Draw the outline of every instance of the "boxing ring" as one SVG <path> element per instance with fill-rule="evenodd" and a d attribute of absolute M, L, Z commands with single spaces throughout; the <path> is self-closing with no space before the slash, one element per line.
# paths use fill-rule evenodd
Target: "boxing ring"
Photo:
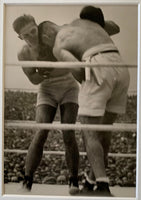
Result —
<path fill-rule="evenodd" d="M 61 124 L 57 122 L 49 123 L 48 124 L 42 123 L 37 123 L 34 121 L 12 120 L 5 120 L 4 125 L 5 129 L 28 129 L 37 130 L 41 129 L 54 130 L 72 130 L 79 131 L 86 130 L 105 131 L 105 135 L 107 131 L 112 131 L 113 134 L 115 134 L 119 131 L 123 133 L 128 132 L 129 134 L 137 131 L 137 125 L 133 123 L 115 123 L 112 125 L 95 125 L 81 124 L 78 122 L 75 124 Z M 66 68 L 66 64 L 68 69 L 69 68 L 74 68 L 78 67 L 78 68 L 82 67 L 86 69 L 87 69 L 86 78 L 87 79 L 89 79 L 89 71 L 88 69 L 92 67 L 107 67 L 107 65 L 106 64 L 102 64 L 94 65 L 90 63 L 80 62 L 49 62 L 41 61 L 43 62 L 37 61 L 22 61 L 18 62 L 12 63 L 7 63 L 5 64 L 9 67 L 18 67 L 16 66 L 42 68 L 42 67 L 53 68 L 51 67 L 58 68 Z M 123 157 L 136 158 L 136 153 L 109 153 L 108 156 L 111 157 Z M 26 154 L 28 150 L 10 149 L 4 149 L 4 153 L 9 153 Z M 65 155 L 65 151 L 43 151 L 44 154 L 63 155 Z M 126 67 L 133 68 L 137 67 L 136 65 L 132 65 L 114 64 L 117 67 Z M 36 184 L 35 183 L 35 187 L 33 183 L 33 190 L 31 194 L 36 194 L 37 190 L 35 189 L 40 186 Z M 135 196 L 135 188 L 130 189 L 130 193 L 132 190 L 132 194 L 129 194 L 129 192 L 127 192 L 127 187 L 125 192 L 132 196 Z M 9 186 L 9 190 L 11 190 L 10 187 L 16 187 L 11 185 L 5 184 L 6 190 L 7 191 Z M 60 190 L 65 190 L 60 188 L 64 188 L 67 186 L 57 186 L 58 188 L 58 192 L 60 192 Z M 86 156 L 86 152 L 80 152 L 80 156 Z M 40 187 L 41 191 L 43 187 L 47 188 L 48 186 L 49 185 L 45 185 Z M 117 196 L 116 190 L 112 189 Z M 50 190 L 51 191 L 52 191 L 51 186 L 49 186 Z M 62 194 L 65 195 L 69 195 L 66 193 Z M 114 66 L 109 64 L 108 64 L 108 66 Z M 57 195 L 62 195 L 58 193 Z M 120 189 L 118 188 L 119 192 L 121 188 Z M 54 190 L 53 193 L 54 195 Z"/>

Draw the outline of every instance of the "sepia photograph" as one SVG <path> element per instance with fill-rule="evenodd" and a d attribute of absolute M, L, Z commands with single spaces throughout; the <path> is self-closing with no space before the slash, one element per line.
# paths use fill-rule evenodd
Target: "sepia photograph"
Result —
<path fill-rule="evenodd" d="M 1 72 L 3 79 L 3 107 L 2 111 L 3 131 L 3 147 L 2 184 L 2 194 L 8 198 L 12 197 L 37 198 L 73 198 L 78 199 L 82 198 L 103 199 L 126 198 L 137 199 L 138 175 L 139 132 L 138 128 L 139 72 L 139 13 L 138 4 L 104 3 L 93 2 L 89 3 L 52 4 L 20 3 L 14 4 L 5 4 L 3 8 L 3 46 L 2 51 L 3 67 Z"/>

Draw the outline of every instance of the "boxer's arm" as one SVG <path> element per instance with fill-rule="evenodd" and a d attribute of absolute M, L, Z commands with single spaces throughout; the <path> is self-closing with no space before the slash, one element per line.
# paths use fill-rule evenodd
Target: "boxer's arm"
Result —
<path fill-rule="evenodd" d="M 65 49 L 61 48 L 55 46 L 53 49 L 53 53 L 55 57 L 56 57 L 58 61 L 67 61 L 65 62 L 69 61 L 73 62 L 77 62 L 78 60 L 72 53 Z"/>
<path fill-rule="evenodd" d="M 107 21 L 106 19 L 104 28 L 106 32 L 110 35 L 112 35 L 116 34 L 120 32 L 120 28 L 117 24 L 112 21 Z"/>
<path fill-rule="evenodd" d="M 73 47 L 73 45 L 71 41 L 72 33 L 71 34 L 71 29 L 69 29 L 69 27 L 61 30 L 60 30 L 56 36 L 53 49 L 53 53 L 57 60 L 60 61 L 68 61 L 75 62 L 79 60 L 73 55 L 73 54 L 71 50 Z"/>
<path fill-rule="evenodd" d="M 27 76 L 31 83 L 36 84 L 34 85 L 41 83 L 44 79 L 44 77 L 40 75 L 36 69 L 37 68 L 27 67 L 22 67 L 22 69 L 26 76 Z M 18 60 L 21 61 L 28 61 L 33 60 L 31 54 L 31 53 L 28 46 L 24 46 L 20 52 L 18 54 Z"/>
<path fill-rule="evenodd" d="M 54 55 L 57 59 L 59 61 L 77 62 L 78 60 L 70 51 L 64 48 L 58 39 L 57 38 L 53 49 L 53 53 Z M 70 71 L 73 75 L 76 80 L 81 83 L 85 78 L 85 75 L 84 68 L 69 68 Z M 67 69 L 67 64 L 66 67 Z"/>
<path fill-rule="evenodd" d="M 58 49 L 60 48 L 56 49 L 54 47 L 53 51 L 54 55 L 57 59 L 59 61 L 63 61 L 76 62 L 78 61 L 76 57 L 71 54 L 72 53 L 65 49 Z M 70 71 L 73 75 L 76 80 L 81 83 L 84 79 L 85 75 L 84 77 L 84 69 L 78 68 L 69 68 Z M 67 69 L 67 64 L 66 67 Z"/>

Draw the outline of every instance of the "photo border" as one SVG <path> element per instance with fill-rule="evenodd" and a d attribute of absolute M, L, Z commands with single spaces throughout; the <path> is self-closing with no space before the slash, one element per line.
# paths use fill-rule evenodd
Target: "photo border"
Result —
<path fill-rule="evenodd" d="M 111 199 L 122 200 L 126 200 L 124 199 L 133 200 L 141 200 L 141 190 L 138 189 L 141 188 L 141 137 L 139 134 L 141 130 L 141 114 L 140 116 L 141 110 L 140 100 L 141 90 L 141 82 L 140 77 L 141 69 L 141 55 L 140 57 L 141 51 L 141 0 L 1 0 L 0 5 L 0 60 L 0 131 L 1 135 L 0 140 L 0 200 L 19 200 L 30 199 L 28 200 L 39 199 L 56 199 L 60 200 L 65 199 L 90 199 L 99 200 L 103 199 L 105 200 L 109 200 L 109 196 L 108 198 L 104 197 L 90 197 L 60 196 L 42 196 L 38 195 L 34 196 L 21 195 L 5 195 L 3 194 L 4 186 L 3 182 L 4 180 L 3 176 L 4 164 L 4 52 L 4 34 L 5 26 L 4 28 L 5 14 L 5 6 L 9 4 L 10 5 L 65 5 L 77 5 L 81 4 L 88 5 L 86 4 L 111 5 L 137 5 L 138 7 L 138 59 L 137 64 L 138 68 L 137 73 L 137 84 L 138 82 L 137 89 L 138 94 L 137 97 L 137 143 L 136 147 L 137 149 L 136 156 L 137 154 L 136 167 L 137 172 L 136 175 L 136 197 L 132 198 L 111 197 L 113 198 Z"/>

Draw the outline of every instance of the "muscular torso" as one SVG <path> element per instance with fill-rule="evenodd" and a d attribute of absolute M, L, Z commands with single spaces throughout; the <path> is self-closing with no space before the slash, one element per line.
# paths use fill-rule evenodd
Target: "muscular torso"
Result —
<path fill-rule="evenodd" d="M 53 56 L 52 49 L 45 44 L 39 40 L 39 45 L 37 49 L 33 49 L 33 48 L 27 45 L 25 45 L 19 53 L 18 55 L 18 59 L 21 60 L 30 61 L 34 60 L 39 61 L 50 61 L 54 62 L 57 61 L 55 57 Z M 58 69 L 52 68 L 54 69 L 48 68 L 44 68 L 39 72 L 46 70 L 49 72 L 49 77 L 55 77 L 62 76 L 69 73 L 69 70 L 67 69 Z M 26 75 L 30 78 L 29 76 L 31 76 L 31 72 L 34 71 L 35 68 L 30 68 L 29 66 L 29 72 L 28 74 L 28 69 L 25 69 L 26 73 Z M 40 35 L 40 40 L 42 37 L 42 35 Z M 44 24 L 41 25 L 44 26 Z"/>
<path fill-rule="evenodd" d="M 106 31 L 96 23 L 86 20 L 81 20 L 79 19 L 74 21 L 69 25 L 64 27 L 58 34 L 56 38 L 55 47 L 59 47 L 58 46 L 67 50 L 71 52 L 77 59 L 81 60 L 82 56 L 86 50 L 90 48 L 101 44 L 112 43 L 112 41 Z"/>

